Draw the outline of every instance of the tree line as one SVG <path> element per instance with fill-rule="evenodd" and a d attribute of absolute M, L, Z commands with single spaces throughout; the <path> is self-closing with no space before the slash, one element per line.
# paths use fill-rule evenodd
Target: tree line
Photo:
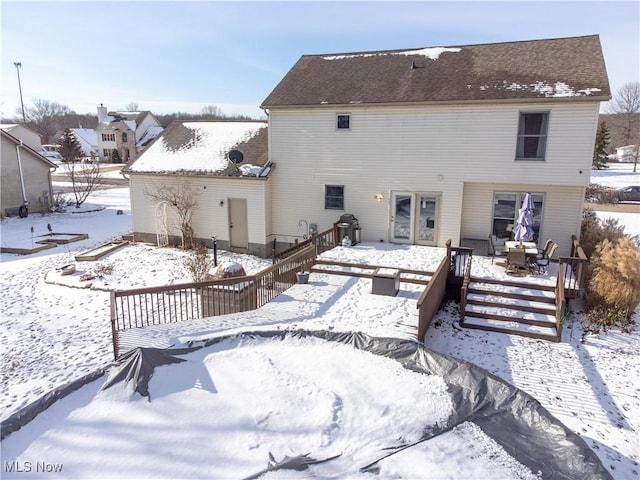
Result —
<path fill-rule="evenodd" d="M 52 144 L 56 142 L 67 128 L 82 128 L 95 129 L 98 123 L 97 113 L 78 114 L 69 107 L 47 99 L 35 98 L 32 106 L 25 106 L 23 119 L 21 108 L 17 110 L 14 117 L 0 119 L 0 123 L 18 123 L 23 124 L 40 135 L 43 144 Z M 179 112 L 167 114 L 153 114 L 164 127 L 175 120 L 254 120 L 250 117 L 243 115 L 228 116 L 218 107 L 214 105 L 206 105 L 197 113 Z M 123 111 L 140 111 L 139 106 L 136 102 L 130 102 Z"/>

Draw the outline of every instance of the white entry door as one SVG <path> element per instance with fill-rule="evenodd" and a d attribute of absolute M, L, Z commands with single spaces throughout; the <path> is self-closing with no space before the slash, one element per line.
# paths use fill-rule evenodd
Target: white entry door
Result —
<path fill-rule="evenodd" d="M 235 248 L 248 249 L 248 230 L 247 203 L 246 199 L 228 199 L 229 211 L 229 231 L 230 247 Z"/>
<path fill-rule="evenodd" d="M 413 235 L 413 204 L 414 194 L 409 192 L 394 192 L 392 196 L 391 229 L 391 241 L 395 243 L 412 243 Z"/>
<path fill-rule="evenodd" d="M 393 192 L 392 197 L 391 228 L 391 242 L 427 245 L 437 245 L 438 235 L 439 201 L 439 194 L 434 194 L 407 192 Z"/>

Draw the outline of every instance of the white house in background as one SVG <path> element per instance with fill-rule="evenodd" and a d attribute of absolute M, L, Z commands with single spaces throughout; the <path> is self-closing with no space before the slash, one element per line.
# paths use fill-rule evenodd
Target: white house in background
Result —
<path fill-rule="evenodd" d="M 616 158 L 618 162 L 626 163 L 633 162 L 635 159 L 634 154 L 636 147 L 635 145 L 629 145 L 625 146 L 616 148 Z"/>
<path fill-rule="evenodd" d="M 317 225 L 319 232 L 332 226 L 342 214 L 351 213 L 359 220 L 362 240 L 442 246 L 450 238 L 455 246 L 467 238 L 487 240 L 493 234 L 499 242 L 508 238 L 525 193 L 532 192 L 535 204 L 535 232 L 538 243 L 550 238 L 559 244 L 559 255 L 569 255 L 572 235 L 579 237 L 585 190 L 589 182 L 600 102 L 612 98 L 598 35 L 517 42 L 351 53 L 302 56 L 261 105 L 268 112 L 270 160 L 279 166 L 271 176 L 271 209 L 265 233 L 273 232 L 279 242 L 288 244 L 303 235 L 300 220 Z"/>
<path fill-rule="evenodd" d="M 193 210 L 192 224 L 196 241 L 211 245 L 213 236 L 221 248 L 244 251 L 263 256 L 269 255 L 264 245 L 271 234 L 270 208 L 271 200 L 270 175 L 273 165 L 269 163 L 267 122 L 201 121 L 174 121 L 161 133 L 139 158 L 122 171 L 129 177 L 134 240 L 141 241 L 181 244 L 181 235 L 176 208 L 170 202 L 157 200 L 152 194 L 168 189 L 193 193 L 197 205 Z"/>
<path fill-rule="evenodd" d="M 19 215 L 23 217 L 33 212 L 45 212 L 50 210 L 53 197 L 51 173 L 57 166 L 41 155 L 39 146 L 32 143 L 35 138 L 25 131 L 26 127 L 19 128 L 0 129 L 1 140 L 0 163 L 0 212 L 2 216 L 14 216 Z M 12 133 L 21 136 L 16 137 Z"/>
<path fill-rule="evenodd" d="M 71 128 L 70 130 L 78 142 L 82 150 L 83 157 L 88 158 L 99 158 L 99 150 L 96 131 L 92 129 L 84 128 Z"/>
<path fill-rule="evenodd" d="M 98 124 L 96 129 L 98 153 L 102 161 L 109 162 L 113 150 L 117 150 L 123 163 L 127 163 L 135 160 L 150 142 L 162 132 L 163 127 L 154 115 L 150 111 L 134 112 L 108 112 L 106 107 L 101 104 L 98 108 Z"/>

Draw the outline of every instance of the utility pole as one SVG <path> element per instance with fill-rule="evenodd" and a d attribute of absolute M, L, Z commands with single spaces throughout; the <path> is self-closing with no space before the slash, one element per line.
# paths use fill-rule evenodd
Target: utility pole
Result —
<path fill-rule="evenodd" d="M 14 66 L 16 67 L 18 80 L 19 89 L 20 95 L 21 107 L 23 119 L 23 123 L 26 123 L 26 118 L 24 108 L 22 92 L 21 87 L 20 77 L 19 70 L 21 66 L 21 62 L 14 62 Z"/>

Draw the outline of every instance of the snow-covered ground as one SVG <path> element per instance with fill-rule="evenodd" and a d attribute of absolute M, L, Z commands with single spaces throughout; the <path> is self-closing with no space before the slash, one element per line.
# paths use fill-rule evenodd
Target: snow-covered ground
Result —
<path fill-rule="evenodd" d="M 388 445 L 390 440 L 417 438 L 416 424 L 424 429 L 450 414 L 451 406 L 442 380 L 403 370 L 393 361 L 315 339 L 278 341 L 255 340 L 229 341 L 188 355 L 187 362 L 158 368 L 150 384 L 151 402 L 118 386 L 100 392 L 104 377 L 58 402 L 25 427 L 2 441 L 3 478 L 23 477 L 27 474 L 7 471 L 7 461 L 24 470 L 29 461 L 33 476 L 41 476 L 36 463 L 62 464 L 62 472 L 46 474 L 48 478 L 241 478 L 263 470 L 271 452 L 276 460 L 313 450 L 325 457 L 342 454 L 341 461 L 314 466 L 316 476 L 368 477 L 352 468 L 366 462 L 366 453 Z M 106 207 L 98 211 L 5 219 L 1 223 L 2 246 L 30 246 L 37 236 L 50 233 L 89 233 L 89 239 L 24 256 L 1 254 L 2 370 L 0 413 L 2 419 L 56 387 L 110 364 L 112 356 L 108 290 L 190 281 L 182 250 L 130 244 L 95 262 L 75 262 L 78 272 L 65 277 L 55 269 L 73 262 L 73 255 L 119 237 L 130 230 L 129 190 L 120 188 L 97 192 L 84 210 Z M 571 317 L 565 322 L 562 344 L 459 328 L 456 304 L 449 304 L 436 316 L 425 340 L 425 347 L 475 363 L 530 394 L 573 431 L 582 436 L 616 479 L 639 478 L 640 384 L 638 377 L 638 311 L 635 330 L 629 335 L 615 331 L 585 336 L 582 305 L 573 303 Z M 257 311 L 130 331 L 123 338 L 133 344 L 143 337 L 147 345 L 170 346 L 240 331 L 297 329 L 364 332 L 374 336 L 413 338 L 417 321 L 416 301 L 422 289 L 404 282 L 396 298 L 370 294 L 371 280 L 313 273 L 309 285 L 296 285 Z M 535 478 L 535 473 L 520 465 L 473 424 L 466 424 L 416 451 L 409 451 L 382 464 L 379 476 L 418 478 L 435 471 L 438 478 Z M 328 259 L 433 270 L 444 254 L 444 249 L 384 244 L 362 244 L 352 248 L 337 248 L 324 254 Z M 221 251 L 219 261 L 237 261 L 251 274 L 270 264 L 267 260 Z M 504 269 L 481 257 L 474 257 L 473 275 L 505 279 Z M 606 171 L 606 181 L 616 187 L 640 182 L 619 164 Z M 82 273 L 97 272 L 97 265 L 113 266 L 111 274 L 81 282 Z M 543 276 L 526 277 L 530 281 L 553 283 L 554 268 Z M 628 233 L 640 233 L 635 216 L 624 222 Z M 277 471 L 278 479 L 292 473 Z"/>

